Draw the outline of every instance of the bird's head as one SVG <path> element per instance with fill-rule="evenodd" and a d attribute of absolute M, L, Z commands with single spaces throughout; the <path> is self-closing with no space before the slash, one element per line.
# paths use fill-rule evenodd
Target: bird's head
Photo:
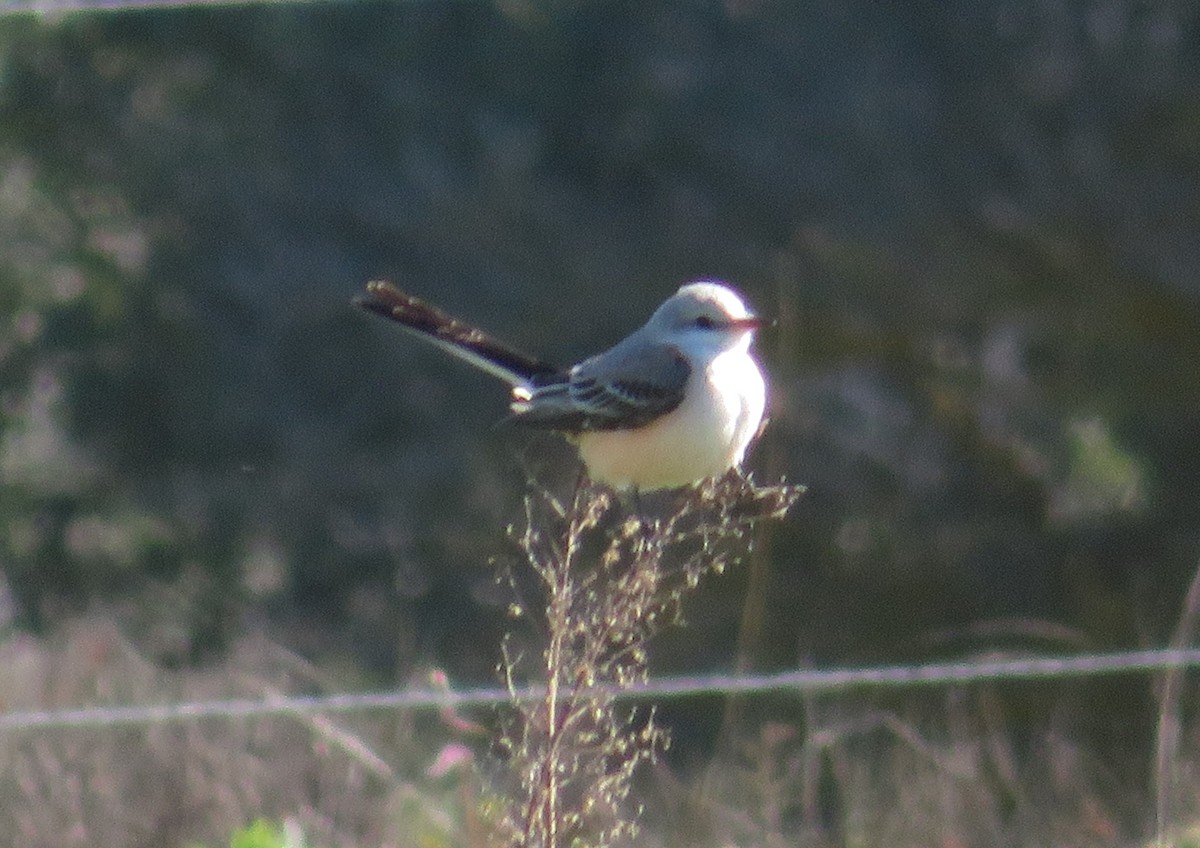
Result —
<path fill-rule="evenodd" d="M 741 346 L 748 346 L 754 331 L 766 322 L 750 310 L 737 292 L 722 283 L 711 281 L 700 281 L 686 284 L 656 310 L 647 323 L 647 328 L 679 343 L 719 352 Z"/>

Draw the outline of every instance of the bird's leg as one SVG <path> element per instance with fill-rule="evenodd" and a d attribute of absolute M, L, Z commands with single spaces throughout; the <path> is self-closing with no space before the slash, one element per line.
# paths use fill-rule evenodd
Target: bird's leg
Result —
<path fill-rule="evenodd" d="M 639 555 L 648 554 L 653 548 L 659 528 L 657 520 L 651 518 L 646 511 L 638 488 L 634 487 L 629 490 L 629 498 L 632 505 L 633 518 L 636 523 L 637 538 L 635 544 L 635 549 Z"/>
<path fill-rule="evenodd" d="M 572 492 L 572 510 L 577 510 L 579 505 L 581 495 L 583 494 L 587 479 L 586 468 L 581 463 L 576 477 Z"/>

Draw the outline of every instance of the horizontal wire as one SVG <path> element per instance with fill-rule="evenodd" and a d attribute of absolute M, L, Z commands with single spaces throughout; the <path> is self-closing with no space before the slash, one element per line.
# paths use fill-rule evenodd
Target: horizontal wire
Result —
<path fill-rule="evenodd" d="M 900 689 L 913 687 L 1045 679 L 1063 680 L 1103 675 L 1158 672 L 1200 666 L 1200 649 L 1162 649 L 1115 653 L 822 670 L 808 669 L 761 675 L 699 675 L 654 679 L 627 688 L 597 687 L 596 694 L 621 700 L 725 695 L 800 694 L 841 692 L 857 689 Z M 496 687 L 458 690 L 440 689 L 407 689 L 390 691 L 133 705 L 101 706 L 0 713 L 0 732 L 56 728 L 97 728 L 203 719 L 224 719 L 317 714 L 386 709 L 416 710 L 490 706 L 537 699 L 544 693 L 543 687 L 529 686 L 511 691 Z"/>
<path fill-rule="evenodd" d="M 0 16 L 30 14 L 52 17 L 69 13 L 107 13 L 193 7 L 235 7 L 240 6 L 289 5 L 338 2 L 338 0 L 0 0 Z"/>

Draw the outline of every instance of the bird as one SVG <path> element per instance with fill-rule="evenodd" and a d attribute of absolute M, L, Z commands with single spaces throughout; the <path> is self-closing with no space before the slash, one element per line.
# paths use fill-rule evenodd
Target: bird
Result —
<path fill-rule="evenodd" d="M 642 326 L 609 349 L 563 369 L 522 352 L 383 280 L 368 283 L 364 294 L 354 299 L 355 305 L 398 323 L 401 327 L 508 384 L 511 391 L 510 420 L 515 426 L 561 432 L 577 449 L 589 478 L 619 491 L 647 492 L 680 488 L 738 468 L 764 423 L 767 393 L 766 379 L 751 351 L 754 333 L 767 322 L 754 313 L 735 290 L 723 282 L 707 279 L 687 283 L 665 300 Z"/>

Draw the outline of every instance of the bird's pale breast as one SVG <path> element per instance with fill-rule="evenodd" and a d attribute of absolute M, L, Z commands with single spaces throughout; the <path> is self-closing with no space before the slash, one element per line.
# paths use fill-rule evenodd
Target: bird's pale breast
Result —
<path fill-rule="evenodd" d="M 592 479 L 623 489 L 635 488 L 644 491 L 682 486 L 723 473 L 740 463 L 759 426 L 765 406 L 765 386 L 760 372 L 743 349 L 718 354 L 706 367 L 693 372 L 682 403 L 673 411 L 638 429 L 583 432 L 577 436 L 578 449 Z"/>

